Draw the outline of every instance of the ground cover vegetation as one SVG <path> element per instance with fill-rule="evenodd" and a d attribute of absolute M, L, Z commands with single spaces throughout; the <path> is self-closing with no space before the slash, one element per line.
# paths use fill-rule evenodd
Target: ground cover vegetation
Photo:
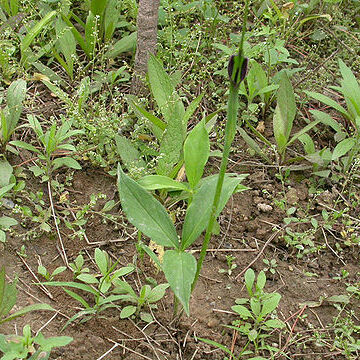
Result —
<path fill-rule="evenodd" d="M 359 216 L 360 114 L 360 1 L 352 0 L 273 1 L 167 0 L 140 3 L 135 0 L 0 0 L 0 359 L 186 359 L 351 359 L 360 358 L 360 220 Z"/>

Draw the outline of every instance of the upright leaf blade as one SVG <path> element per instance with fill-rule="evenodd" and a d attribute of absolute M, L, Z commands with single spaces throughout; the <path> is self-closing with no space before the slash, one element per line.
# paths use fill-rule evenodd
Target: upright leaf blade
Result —
<path fill-rule="evenodd" d="M 194 279 L 196 271 L 196 261 L 193 255 L 189 253 L 176 251 L 177 250 L 169 250 L 165 252 L 163 259 L 163 269 L 166 278 L 169 283 L 171 288 L 176 296 L 180 301 L 183 306 L 185 311 L 188 316 L 189 314 L 189 304 L 191 292 L 191 285 Z"/>
<path fill-rule="evenodd" d="M 159 245 L 179 248 L 179 240 L 174 226 L 169 216 L 163 206 L 150 194 L 132 179 L 125 175 L 120 166 L 118 166 L 118 188 L 123 209 L 127 216 L 129 221 L 143 233 Z"/>
<path fill-rule="evenodd" d="M 274 113 L 273 122 L 273 128 L 274 134 L 278 147 L 279 153 L 283 153 L 286 147 L 292 128 L 296 112 L 296 107 L 294 91 L 290 81 L 286 72 L 283 72 L 281 76 L 280 84 L 277 95 L 277 105 Z"/>
<path fill-rule="evenodd" d="M 183 227 L 182 236 L 182 249 L 188 248 L 200 235 L 205 229 L 208 224 L 210 218 L 211 210 L 215 193 L 218 175 L 214 175 L 204 179 L 200 187 L 196 192 L 186 214 Z M 229 173 L 225 178 L 217 211 L 217 216 L 220 214 L 236 187 L 246 175 L 244 176 L 231 177 Z"/>
<path fill-rule="evenodd" d="M 195 188 L 201 178 L 203 174 L 204 168 L 208 160 L 210 152 L 210 147 L 209 136 L 207 131 L 205 127 L 205 122 L 201 120 L 190 133 L 185 141 L 184 146 L 184 157 L 186 173 L 188 180 L 190 184 L 191 188 Z"/>

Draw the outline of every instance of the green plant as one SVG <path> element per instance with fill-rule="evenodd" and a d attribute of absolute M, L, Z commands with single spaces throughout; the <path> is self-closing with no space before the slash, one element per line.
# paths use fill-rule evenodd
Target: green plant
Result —
<path fill-rule="evenodd" d="M 166 196 L 168 192 L 174 192 L 178 194 L 173 200 L 172 203 L 181 200 L 187 200 L 189 204 L 190 204 L 194 195 L 199 188 L 204 170 L 210 155 L 210 146 L 209 135 L 205 125 L 205 118 L 191 130 L 187 136 L 183 146 L 184 167 L 188 182 L 175 180 L 168 176 L 160 175 L 147 175 L 139 179 L 138 182 L 144 189 L 151 191 L 158 190 L 166 193 L 164 197 Z M 237 191 L 245 190 L 246 188 L 239 185 Z"/>
<path fill-rule="evenodd" d="M 230 79 L 230 88 L 225 136 L 225 141 L 219 175 L 211 176 L 203 180 L 188 206 L 183 226 L 181 239 L 179 239 L 174 225 L 164 207 L 137 183 L 125 174 L 119 164 L 118 169 L 118 187 L 123 209 L 129 220 L 133 224 L 144 234 L 150 237 L 156 244 L 172 248 L 165 251 L 162 264 L 157 261 L 177 299 L 173 311 L 177 313 L 177 300 L 181 302 L 186 313 L 189 314 L 189 307 L 190 295 L 197 282 L 211 237 L 216 219 L 241 180 L 238 176 L 231 176 L 225 172 L 232 142 L 235 137 L 238 107 L 238 92 L 241 81 L 245 78 L 248 60 L 243 55 L 243 40 L 246 27 L 246 21 L 249 5 L 247 1 L 243 31 L 238 53 L 230 58 L 228 70 Z M 201 178 L 206 161 L 208 149 L 208 141 L 200 142 L 196 148 L 197 152 L 191 151 L 188 156 L 184 158 L 188 176 L 189 183 L 196 183 Z M 172 144 L 171 152 L 166 154 L 167 164 L 163 164 L 167 168 L 179 159 L 178 148 L 174 159 L 172 151 L 177 147 L 176 143 L 182 144 L 184 131 L 183 115 L 176 118 L 176 133 L 172 134 L 178 139 L 167 143 L 167 147 Z M 185 113 L 180 102 L 171 103 L 168 95 L 164 97 L 164 91 L 157 95 L 157 101 L 167 119 L 174 113 Z M 205 236 L 198 262 L 192 254 L 186 251 L 206 228 Z M 160 78 L 158 82 L 167 84 L 169 91 L 173 87 L 167 75 L 164 80 Z M 170 127 L 164 135 L 171 133 Z M 167 126 L 172 126 L 173 122 L 169 122 Z"/>
<path fill-rule="evenodd" d="M 1 199 L 7 194 L 16 186 L 15 179 L 13 172 L 13 167 L 4 159 L 0 159 L 0 209 L 2 205 Z M 6 242 L 6 231 L 11 227 L 17 225 L 17 220 L 13 218 L 8 216 L 2 215 L 0 218 L 0 242 Z"/>
<path fill-rule="evenodd" d="M 0 127 L 0 150 L 4 153 L 11 136 L 14 132 L 18 124 L 23 108 L 23 103 L 25 99 L 27 89 L 26 80 L 20 79 L 11 83 L 7 91 L 6 100 L 7 105 L 4 109 L 0 109 L 0 116 L 1 120 Z"/>
<path fill-rule="evenodd" d="M 46 15 L 33 25 L 31 29 L 29 29 L 25 36 L 22 37 L 20 43 L 20 49 L 21 55 L 20 64 L 26 68 L 30 67 L 31 64 L 33 64 L 47 52 L 50 50 L 46 45 L 42 47 L 34 54 L 30 47 L 34 41 L 36 37 L 40 34 L 55 17 L 57 13 L 56 11 L 49 11 Z"/>
<path fill-rule="evenodd" d="M 121 17 L 116 0 L 91 0 L 89 3 L 89 10 L 85 22 L 72 11 L 62 13 L 62 19 L 71 31 L 74 38 L 89 59 L 93 59 L 95 55 L 96 45 L 100 42 L 105 44 L 111 40 L 116 27 Z M 125 36 L 114 44 L 106 53 L 105 56 L 109 58 L 113 58 L 123 52 L 130 51 L 135 47 L 136 37 L 136 32 L 133 32 L 129 35 Z M 72 21 L 73 18 L 77 24 L 77 26 L 75 26 Z M 77 27 L 81 27 L 84 31 L 79 31 Z"/>
<path fill-rule="evenodd" d="M 80 165 L 72 156 L 76 151 L 75 146 L 69 143 L 65 143 L 70 137 L 84 133 L 83 130 L 71 130 L 72 122 L 71 120 L 63 121 L 63 124 L 57 129 L 55 121 L 50 128 L 44 133 L 40 123 L 35 116 L 28 116 L 28 121 L 30 126 L 34 131 L 42 147 L 42 151 L 36 147 L 23 141 L 17 140 L 11 142 L 12 145 L 31 151 L 37 154 L 42 163 L 33 166 L 29 169 L 34 173 L 35 176 L 42 176 L 42 181 L 48 181 L 51 177 L 53 171 L 63 166 L 75 169 L 81 169 Z M 71 156 L 69 156 L 60 156 L 64 151 Z M 57 153 L 60 157 L 56 157 Z"/>
<path fill-rule="evenodd" d="M 237 267 L 237 264 L 233 261 L 237 259 L 235 257 L 231 255 L 227 255 L 226 258 L 226 260 L 228 268 L 226 269 L 219 269 L 219 273 L 227 273 L 230 277 L 232 273 Z"/>
<path fill-rule="evenodd" d="M 81 317 L 80 323 L 90 320 L 93 316 L 97 316 L 102 312 L 109 308 L 118 308 L 118 305 L 113 302 L 124 299 L 124 295 L 114 295 L 113 288 L 116 280 L 134 271 L 134 266 L 132 265 L 118 269 L 116 269 L 118 261 L 113 264 L 108 254 L 104 251 L 96 247 L 94 255 L 95 262 L 101 275 L 88 273 L 84 271 L 77 275 L 76 279 L 82 282 L 61 282 L 56 281 L 46 282 L 43 284 L 50 286 L 59 286 L 63 288 L 65 292 L 82 305 L 82 309 L 68 320 L 64 326 L 63 329 L 67 327 L 71 323 Z M 84 291 L 93 296 L 93 305 L 90 305 L 84 298 L 68 288 L 73 288 Z"/>
<path fill-rule="evenodd" d="M 286 325 L 276 317 L 275 311 L 280 301 L 281 297 L 280 293 L 267 293 L 263 290 L 266 284 L 266 276 L 263 270 L 258 275 L 255 283 L 255 272 L 250 268 L 245 272 L 245 283 L 249 298 L 244 298 L 236 299 L 236 305 L 232 306 L 232 309 L 241 319 L 233 321 L 232 325 L 227 325 L 226 327 L 234 330 L 240 334 L 247 337 L 247 342 L 239 354 L 235 357 L 232 351 L 225 346 L 214 341 L 200 338 L 201 341 L 217 347 L 227 353 L 231 358 L 238 359 L 244 359 L 242 357 L 256 354 L 247 360 L 264 360 L 268 359 L 260 355 L 260 353 L 268 352 L 272 354 L 280 350 L 276 347 L 266 344 L 266 339 L 270 336 L 269 333 L 276 329 L 281 329 Z M 254 351 L 248 348 L 251 343 L 254 345 Z"/>
<path fill-rule="evenodd" d="M 340 58 L 338 62 L 342 78 L 340 81 L 340 86 L 332 86 L 331 88 L 338 92 L 344 97 L 347 109 L 346 109 L 334 100 L 322 94 L 310 91 L 303 91 L 309 96 L 338 111 L 351 125 L 353 132 L 345 131 L 343 127 L 328 114 L 317 110 L 310 111 L 317 121 L 319 121 L 329 126 L 336 132 L 334 138 L 337 143 L 332 152 L 326 148 L 316 152 L 315 147 L 311 139 L 305 138 L 303 139 L 309 149 L 307 159 L 320 167 L 326 168 L 332 162 L 338 162 L 340 171 L 344 173 L 348 172 L 360 150 L 359 144 L 360 140 L 360 87 L 359 83 L 349 67 L 348 68 Z M 330 175 L 330 170 L 315 171 L 315 174 L 326 177 Z"/>
<path fill-rule="evenodd" d="M 1 0 L 0 3 L 0 8 L 10 16 L 15 16 L 18 14 L 19 8 L 19 0 Z"/>
<path fill-rule="evenodd" d="M 159 145 L 156 168 L 156 173 L 174 178 L 178 172 L 183 162 L 182 155 L 183 145 L 186 137 L 188 121 L 194 113 L 201 101 L 203 95 L 199 96 L 190 104 L 186 110 L 180 97 L 175 88 L 177 80 L 167 74 L 159 60 L 158 60 L 151 54 L 148 64 L 148 73 L 149 81 L 152 93 L 162 115 L 164 120 L 148 112 L 137 104 L 133 97 L 128 97 L 128 102 L 140 118 L 145 118 L 149 123 L 151 131 L 158 141 Z M 136 159 L 140 158 L 139 154 L 124 137 L 117 136 L 116 139 L 119 154 L 127 168 L 132 158 Z M 144 165 L 139 159 L 135 164 L 141 167 Z M 130 158 L 125 157 L 127 154 L 132 155 Z"/>
<path fill-rule="evenodd" d="M 247 104 L 248 108 L 253 105 L 253 101 L 258 95 L 264 105 L 263 110 L 263 115 L 265 114 L 266 110 L 269 106 L 272 93 L 278 89 L 279 85 L 275 84 L 269 84 L 269 80 L 267 75 L 260 64 L 254 60 L 250 62 L 250 69 L 245 79 L 241 84 L 239 88 L 239 94 L 245 96 L 247 100 Z"/>
<path fill-rule="evenodd" d="M 67 267 L 63 266 L 58 267 L 51 273 L 49 273 L 45 266 L 41 265 L 39 265 L 38 268 L 38 273 L 42 276 L 48 281 L 53 281 L 54 277 L 59 274 L 65 271 Z"/>
<path fill-rule="evenodd" d="M 286 148 L 292 143 L 319 123 L 320 119 L 312 122 L 299 131 L 290 138 L 292 128 L 296 113 L 296 107 L 294 91 L 290 81 L 286 72 L 282 72 L 279 89 L 277 95 L 277 103 L 273 118 L 273 129 L 278 152 L 282 160 L 284 160 Z"/>
<path fill-rule="evenodd" d="M 5 277 L 5 267 L 3 266 L 0 271 L 0 324 L 10 321 L 29 312 L 37 310 L 46 310 L 55 311 L 50 305 L 46 304 L 35 304 L 27 306 L 15 312 L 11 312 L 16 303 L 17 293 L 16 285 L 17 281 L 16 279 L 10 284 L 6 282 Z"/>
<path fill-rule="evenodd" d="M 149 285 L 143 285 L 140 290 L 138 295 L 133 289 L 130 284 L 125 281 L 117 279 L 113 282 L 115 287 L 113 292 L 119 294 L 124 294 L 122 301 L 126 302 L 130 302 L 136 305 L 130 305 L 126 306 L 121 310 L 120 317 L 122 319 L 131 317 L 132 315 L 139 316 L 143 321 L 150 322 L 153 320 L 152 316 L 150 313 L 142 311 L 142 308 L 146 305 L 151 309 L 156 307 L 155 303 L 162 299 L 165 294 L 166 289 L 169 287 L 169 284 L 162 284 L 158 285 L 153 288 Z"/>
<path fill-rule="evenodd" d="M 89 273 L 90 271 L 88 267 L 84 268 L 84 259 L 82 255 L 80 253 L 75 259 L 73 263 L 69 263 L 69 267 L 73 272 L 74 281 L 79 275 Z"/>
<path fill-rule="evenodd" d="M 264 269 L 265 272 L 269 271 L 272 275 L 275 275 L 277 266 L 277 262 L 276 259 L 271 259 L 270 261 L 267 259 L 263 259 L 263 263 L 267 266 Z"/>
<path fill-rule="evenodd" d="M 30 325 L 26 324 L 23 329 L 23 336 L 11 335 L 6 335 L 0 334 L 0 350 L 4 355 L 0 360 L 5 360 L 26 359 L 30 360 L 43 359 L 48 359 L 53 348 L 65 346 L 69 344 L 73 339 L 73 338 L 66 336 L 45 338 L 40 331 L 35 337 L 32 337 Z"/>

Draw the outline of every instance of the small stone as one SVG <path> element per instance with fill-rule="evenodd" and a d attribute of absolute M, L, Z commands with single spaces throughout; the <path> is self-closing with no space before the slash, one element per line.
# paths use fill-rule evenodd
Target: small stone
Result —
<path fill-rule="evenodd" d="M 296 205 L 298 203 L 299 199 L 297 192 L 295 188 L 291 188 L 287 191 L 286 195 L 286 199 L 288 204 L 292 205 Z"/>
<path fill-rule="evenodd" d="M 218 319 L 214 318 L 212 318 L 208 321 L 207 325 L 209 328 L 213 328 L 219 325 L 219 323 Z"/>
<path fill-rule="evenodd" d="M 4 205 L 4 207 L 10 210 L 14 208 L 15 206 L 14 202 L 12 200 L 5 198 L 3 198 L 2 201 L 2 205 Z"/>
<path fill-rule="evenodd" d="M 257 206 L 258 210 L 262 211 L 263 212 L 269 212 L 273 210 L 273 207 L 270 205 L 263 203 L 258 203 Z"/>

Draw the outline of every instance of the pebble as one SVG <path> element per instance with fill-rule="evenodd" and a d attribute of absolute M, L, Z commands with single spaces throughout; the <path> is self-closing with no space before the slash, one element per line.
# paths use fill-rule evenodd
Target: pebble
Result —
<path fill-rule="evenodd" d="M 5 198 L 3 198 L 2 201 L 2 205 L 4 205 L 4 207 L 11 210 L 12 209 L 16 206 L 15 205 L 13 201 L 9 199 Z"/>
<path fill-rule="evenodd" d="M 273 210 L 273 207 L 270 205 L 263 203 L 258 203 L 257 206 L 258 210 L 262 211 L 263 212 L 269 212 Z"/>

